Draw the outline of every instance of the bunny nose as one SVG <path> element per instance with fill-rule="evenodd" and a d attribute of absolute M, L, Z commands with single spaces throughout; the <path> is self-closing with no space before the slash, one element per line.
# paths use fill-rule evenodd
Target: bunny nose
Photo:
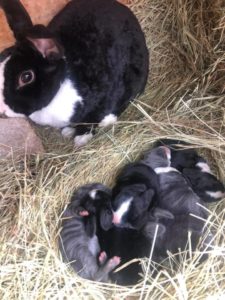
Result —
<path fill-rule="evenodd" d="M 121 220 L 119 216 L 118 215 L 114 213 L 113 216 L 112 223 L 117 225 L 120 224 Z"/>
<path fill-rule="evenodd" d="M 165 146 L 161 146 L 162 149 L 164 150 L 168 160 L 169 159 L 171 158 L 171 152 L 169 148 Z"/>

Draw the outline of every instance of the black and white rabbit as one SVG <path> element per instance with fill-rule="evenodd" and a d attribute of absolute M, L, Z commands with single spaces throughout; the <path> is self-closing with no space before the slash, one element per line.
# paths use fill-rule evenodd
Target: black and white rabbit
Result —
<path fill-rule="evenodd" d="M 204 208 L 204 202 L 197 195 L 192 189 L 187 182 L 182 174 L 176 169 L 171 166 L 171 152 L 169 148 L 164 146 L 159 146 L 161 147 L 154 148 L 147 153 L 144 158 L 143 161 L 151 167 L 158 174 L 159 178 L 159 183 L 160 187 L 159 196 L 157 202 L 157 207 L 168 210 L 175 215 L 189 214 L 193 214 L 204 219 L 207 219 L 208 215 L 206 210 Z"/>
<path fill-rule="evenodd" d="M 179 140 L 166 139 L 162 139 L 160 140 L 159 140 L 155 143 L 154 148 L 156 148 L 160 146 L 165 146 L 169 148 L 171 153 L 171 166 L 181 172 L 182 172 L 184 168 L 189 168 L 195 166 L 198 161 L 199 156 L 198 155 L 197 151 L 195 149 L 191 148 L 189 144 L 183 141 Z"/>
<path fill-rule="evenodd" d="M 93 136 L 95 126 L 105 127 L 116 122 L 117 118 L 133 99 L 144 90 L 148 76 L 149 62 L 149 56 L 144 35 L 136 18 L 129 8 L 114 0 L 78 0 L 70 1 L 51 21 L 47 27 L 40 25 L 33 25 L 31 19 L 19 0 L 0 0 L 0 6 L 4 10 L 8 23 L 16 38 L 16 42 L 10 53 L 4 61 L 0 63 L 0 112 L 10 117 L 17 116 L 27 116 L 36 123 L 62 129 L 62 134 L 66 136 L 75 136 L 75 145 L 82 146 Z M 69 126 L 73 124 L 77 124 L 75 129 Z"/>
<path fill-rule="evenodd" d="M 200 156 L 197 162 L 193 167 L 189 168 L 184 168 L 182 172 L 186 180 L 187 180 L 194 191 L 204 202 L 216 202 L 221 200 L 225 198 L 225 187 L 222 182 L 220 182 L 212 172 L 206 160 L 201 157 Z"/>
<path fill-rule="evenodd" d="M 112 216 L 110 200 L 111 195 L 110 190 L 101 184 L 93 183 L 80 187 L 73 195 L 70 203 L 67 207 L 63 214 L 62 228 L 59 239 L 59 248 L 64 261 L 69 263 L 72 267 L 81 277 L 92 280 L 104 282 L 109 281 L 109 274 L 120 262 L 120 258 L 115 256 L 110 259 L 107 259 L 107 255 L 104 251 L 100 251 L 100 248 L 97 234 L 99 223 L 106 230 L 108 230 L 112 223 Z"/>
<path fill-rule="evenodd" d="M 195 193 L 205 202 L 214 202 L 222 200 L 225 196 L 225 188 L 222 182 L 220 182 L 212 172 L 206 160 L 198 154 L 196 150 L 192 148 L 181 148 L 190 146 L 189 144 L 182 141 L 177 140 L 163 139 L 165 140 L 160 140 L 155 144 L 155 148 L 160 145 L 164 145 L 170 148 L 171 154 L 171 167 L 175 168 L 181 172 Z"/>
<path fill-rule="evenodd" d="M 159 183 L 157 174 L 148 166 L 140 162 L 136 162 L 127 164 L 120 172 L 117 177 L 116 182 L 113 188 L 112 193 L 113 222 L 115 225 L 133 228 L 141 228 L 146 221 L 148 211 L 155 201 L 156 201 L 159 188 Z"/>

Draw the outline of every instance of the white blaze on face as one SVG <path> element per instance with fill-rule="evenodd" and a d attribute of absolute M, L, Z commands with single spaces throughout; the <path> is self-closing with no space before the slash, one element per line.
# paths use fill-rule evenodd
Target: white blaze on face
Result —
<path fill-rule="evenodd" d="M 96 196 L 97 190 L 95 189 L 91 190 L 89 193 L 90 197 L 94 200 Z"/>
<path fill-rule="evenodd" d="M 158 167 L 154 169 L 155 173 L 158 174 L 173 172 L 181 173 L 178 171 L 178 170 L 172 167 Z"/>
<path fill-rule="evenodd" d="M 206 191 L 206 195 L 207 194 L 211 197 L 215 199 L 223 199 L 221 198 L 225 197 L 225 193 L 224 193 L 220 191 L 215 192 L 211 191 Z"/>
<path fill-rule="evenodd" d="M 198 166 L 201 170 L 203 172 L 210 173 L 211 175 L 211 170 L 208 164 L 204 162 L 199 162 L 195 165 Z"/>
<path fill-rule="evenodd" d="M 121 220 L 123 216 L 128 210 L 133 199 L 133 197 L 131 197 L 129 198 L 121 204 L 119 208 L 115 211 L 113 213 L 113 221 L 111 221 L 115 224 L 120 224 L 121 222 Z"/>
<path fill-rule="evenodd" d="M 9 117 L 24 117 L 24 115 L 19 113 L 14 112 L 5 102 L 4 93 L 5 75 L 4 77 L 5 67 L 7 62 L 10 58 L 10 56 L 9 56 L 1 63 L 0 64 L 0 114 L 4 114 Z"/>
<path fill-rule="evenodd" d="M 68 126 L 71 118 L 74 113 L 75 109 L 75 104 L 79 102 L 80 103 L 83 101 L 82 97 L 80 96 L 70 80 L 66 79 L 62 84 L 59 89 L 57 93 L 49 104 L 41 109 L 32 113 L 29 118 L 38 124 L 43 125 L 48 125 L 56 128 L 60 128 Z"/>
<path fill-rule="evenodd" d="M 7 107 L 4 101 L 5 100 L 4 97 L 3 93 L 4 89 L 5 78 L 4 76 L 5 66 L 7 62 L 10 58 L 11 57 L 7 57 L 4 61 L 0 63 L 0 112 L 1 114 L 5 113 L 6 107 Z"/>

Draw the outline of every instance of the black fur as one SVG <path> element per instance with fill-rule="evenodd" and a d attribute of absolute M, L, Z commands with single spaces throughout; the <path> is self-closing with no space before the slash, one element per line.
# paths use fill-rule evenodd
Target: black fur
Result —
<path fill-rule="evenodd" d="M 206 160 L 202 157 L 198 155 L 197 151 L 193 149 L 183 149 L 180 147 L 190 145 L 182 141 L 166 139 L 164 140 L 159 140 L 155 145 L 155 147 L 162 145 L 168 146 L 171 151 L 171 166 L 181 171 L 183 175 L 195 193 L 205 202 L 213 202 L 222 200 L 225 196 L 225 188 L 223 184 L 212 174 Z M 202 170 L 197 164 L 199 163 L 205 163 L 209 171 L 209 172 Z M 214 197 L 210 196 L 210 192 L 221 192 L 221 196 Z"/>
<path fill-rule="evenodd" d="M 204 202 L 214 202 L 219 201 L 225 198 L 225 188 L 223 184 L 212 174 L 211 173 L 203 172 L 200 168 L 196 166 L 197 167 L 183 169 L 183 174 L 186 180 L 187 180 L 194 191 Z M 213 197 L 211 193 L 218 193 L 218 192 L 222 194 L 215 197 L 216 196 Z"/>
<path fill-rule="evenodd" d="M 13 32 L 16 39 L 19 39 L 23 35 L 25 30 L 30 28 L 31 26 L 32 28 L 32 23 L 28 14 L 24 8 L 18 0 L 1 0 L 0 3 L 0 8 L 1 6 L 4 10 L 6 14 L 7 21 L 10 27 Z"/>
<path fill-rule="evenodd" d="M 152 239 L 145 235 L 143 228 L 148 220 L 148 212 L 156 199 L 159 185 L 157 176 L 151 168 L 141 163 L 137 162 L 126 165 L 118 175 L 116 181 L 115 185 L 112 191 L 112 206 L 114 213 L 128 198 L 132 197 L 133 199 L 129 208 L 122 218 L 120 223 L 112 227 L 107 231 L 101 230 L 98 234 L 99 242 L 102 249 L 110 256 L 115 255 L 121 257 L 121 261 L 120 266 L 134 259 L 148 257 L 150 252 Z M 141 278 L 142 269 L 139 262 L 134 262 L 117 273 L 112 272 L 110 275 L 111 280 L 121 285 L 132 285 L 137 283 Z"/>
<path fill-rule="evenodd" d="M 169 211 L 155 207 L 150 213 L 149 217 L 149 221 L 145 227 L 145 234 L 152 239 L 156 231 L 156 227 L 158 223 L 158 228 L 157 235 L 154 246 L 153 257 L 154 262 L 161 263 L 168 258 L 168 251 L 172 254 L 178 254 L 177 258 L 179 261 L 179 252 L 187 250 L 189 254 L 189 250 L 195 251 L 201 237 L 205 238 L 204 239 L 203 246 L 207 246 L 211 241 L 212 236 L 208 232 L 208 237 L 205 229 L 204 232 L 205 221 L 202 220 L 189 215 L 188 211 L 183 214 L 173 215 Z M 201 262 L 208 257 L 206 255 L 202 255 Z M 203 236 L 206 235 L 207 237 Z"/>
<path fill-rule="evenodd" d="M 11 28 L 17 38 L 17 42 L 5 67 L 5 79 L 4 94 L 5 102 L 14 112 L 24 114 L 28 116 L 46 106 L 51 102 L 65 78 L 70 80 L 82 98 L 82 103 L 77 103 L 68 120 L 56 126 L 49 120 L 42 124 L 58 127 L 68 126 L 70 122 L 79 123 L 98 123 L 108 114 L 120 115 L 134 97 L 143 92 L 147 80 L 149 64 L 148 52 L 143 32 L 136 18 L 128 8 L 114 0 L 75 0 L 68 3 L 52 20 L 47 27 L 41 26 L 31 26 L 31 20 L 19 1 L 7 0 L 0 3 L 5 12 Z M 25 70 L 32 70 L 35 74 L 35 81 L 19 90 L 17 86 L 18 76 Z M 43 56 L 35 45 L 37 39 L 49 39 L 53 45 L 46 50 L 49 55 Z M 84 126 L 83 130 L 80 126 L 77 133 L 82 134 L 90 130 Z M 20 23 L 19 33 L 15 30 Z M 62 109 L 66 100 L 62 99 Z M 18 12 L 18 18 L 15 17 Z"/>
<path fill-rule="evenodd" d="M 171 213 L 176 215 L 189 214 L 191 213 L 203 218 L 207 218 L 207 213 L 199 204 L 204 206 L 202 201 L 194 192 L 189 186 L 187 182 L 181 173 L 174 168 L 169 171 L 165 169 L 166 172 L 163 171 L 164 168 L 170 167 L 171 163 L 169 157 L 166 157 L 165 152 L 165 147 L 158 147 L 151 150 L 145 157 L 144 161 L 156 171 L 157 171 L 157 168 L 161 168 L 160 172 L 158 173 L 160 189 L 157 205 L 159 207 L 170 211 Z"/>
<path fill-rule="evenodd" d="M 132 200 L 129 209 L 123 216 L 121 222 L 119 226 L 128 226 L 136 228 L 140 228 L 146 222 L 147 212 L 156 200 L 158 195 L 159 185 L 158 178 L 154 171 L 148 166 L 138 162 L 126 165 L 119 174 L 116 180 L 115 186 L 113 187 L 112 194 L 112 206 L 114 213 L 127 199 L 132 198 Z"/>
<path fill-rule="evenodd" d="M 162 140 L 157 141 L 153 147 L 166 146 L 171 150 L 171 167 L 175 168 L 181 172 L 185 168 L 193 167 L 198 161 L 199 157 L 196 150 L 189 148 L 184 148 L 190 145 L 189 144 L 185 142 L 177 140 L 166 139 L 162 139 Z"/>
<path fill-rule="evenodd" d="M 134 259 L 148 257 L 150 252 L 151 246 L 151 239 L 141 230 L 134 229 L 123 227 L 118 227 L 114 226 L 108 231 L 101 231 L 98 235 L 100 245 L 101 249 L 105 251 L 109 257 L 116 256 L 114 255 L 121 257 L 121 263 L 117 266 L 119 267 L 128 262 Z M 142 270 L 141 266 L 139 262 L 133 262 L 133 263 L 124 268 L 120 271 L 115 273 L 115 272 L 110 273 L 110 277 L 112 281 L 118 284 L 123 285 L 130 285 L 137 284 L 141 277 Z"/>
<path fill-rule="evenodd" d="M 7 48 L 0 53 L 0 63 L 4 61 L 6 58 L 12 54 L 14 47 L 12 47 L 14 46 Z"/>

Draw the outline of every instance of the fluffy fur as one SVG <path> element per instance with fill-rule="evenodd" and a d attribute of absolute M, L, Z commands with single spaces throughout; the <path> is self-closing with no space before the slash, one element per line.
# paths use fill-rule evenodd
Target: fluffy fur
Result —
<path fill-rule="evenodd" d="M 0 4 L 6 15 L 9 24 L 16 38 L 17 42 L 11 52 L 4 71 L 5 80 L 2 88 L 5 102 L 12 111 L 31 117 L 35 122 L 56 127 L 62 127 L 67 126 L 71 123 L 99 123 L 103 126 L 108 125 L 104 121 L 106 116 L 113 115 L 115 120 L 135 97 L 143 91 L 147 80 L 149 59 L 144 35 L 136 18 L 127 7 L 113 0 L 82 0 L 70 1 L 52 20 L 47 27 L 40 25 L 33 26 L 31 20 L 20 1 L 10 0 L 2 0 Z M 71 89 L 68 95 L 68 90 L 60 95 L 61 111 L 51 109 L 61 85 L 67 81 L 71 81 Z M 18 79 L 24 71 L 31 71 L 35 78 L 29 83 L 21 87 L 18 83 Z M 75 135 L 85 134 L 91 130 L 89 126 L 77 126 Z M 69 113 L 63 114 L 67 101 L 73 104 Z M 79 101 L 72 97 L 73 93 L 77 95 Z M 6 109 L 5 114 L 10 116 Z"/>

